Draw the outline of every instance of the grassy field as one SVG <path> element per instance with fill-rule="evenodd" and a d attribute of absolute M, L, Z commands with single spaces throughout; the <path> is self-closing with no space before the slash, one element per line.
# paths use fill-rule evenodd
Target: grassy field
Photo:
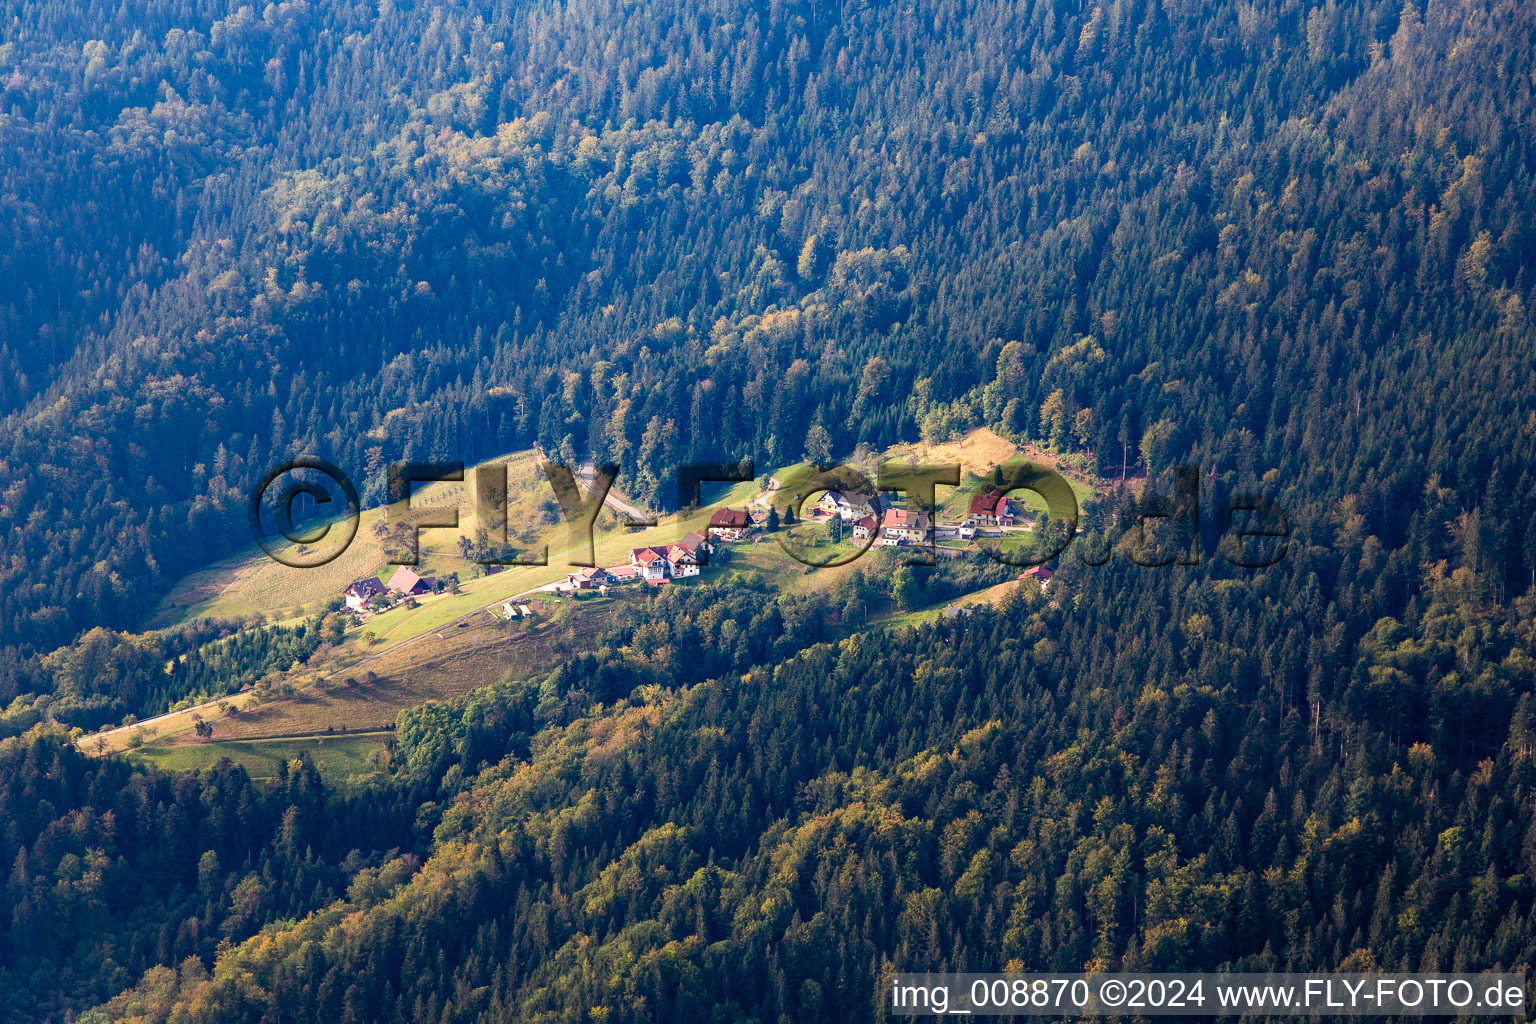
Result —
<path fill-rule="evenodd" d="M 940 485 L 936 491 L 939 519 L 965 519 L 971 495 L 986 488 L 985 478 L 994 468 L 1011 466 L 1026 461 L 1058 472 L 1067 480 L 1080 506 L 1102 487 L 1103 483 L 1073 468 L 1042 449 L 1030 446 L 1019 447 L 987 428 L 978 428 L 955 440 L 930 445 L 918 443 L 893 446 L 880 457 L 856 468 L 871 485 L 876 481 L 879 461 L 948 465 L 957 464 L 962 468 L 959 487 Z M 794 502 L 797 493 L 808 499 L 807 506 L 816 501 L 827 480 L 813 480 L 819 472 L 807 463 L 798 463 L 774 472 L 780 486 L 772 502 L 782 510 Z M 1031 491 L 1013 491 L 1014 498 L 1037 510 L 1045 509 L 1046 503 L 1041 496 Z"/>
<path fill-rule="evenodd" d="M 1026 459 L 1036 465 L 1059 472 L 1068 480 L 1080 503 L 1105 486 L 1104 482 L 1078 470 L 1042 448 L 1032 445 L 1017 445 L 1001 437 L 988 428 L 983 427 L 969 432 L 960 438 L 932 445 L 920 443 L 893 446 L 885 454 L 890 459 L 916 458 L 929 462 L 945 464 L 959 463 L 962 471 L 962 492 L 966 489 L 967 480 L 977 481 L 996 467 L 1004 466 L 1016 459 Z M 1021 498 L 1027 501 L 1035 497 L 1027 492 L 1019 492 Z"/>
<path fill-rule="evenodd" d="M 895 613 L 877 620 L 878 627 L 884 629 L 896 629 L 919 625 L 941 618 L 945 609 L 951 604 L 963 608 L 987 605 L 995 606 L 1016 597 L 1026 600 L 1042 600 L 1038 585 L 1028 581 L 1011 580 L 963 596 L 950 601 L 940 601 L 903 613 Z"/>
<path fill-rule="evenodd" d="M 275 617 L 319 610 L 335 599 L 352 581 L 377 574 L 386 580 L 394 568 L 377 530 L 386 517 L 382 507 L 362 511 L 355 538 L 345 552 L 329 563 L 312 568 L 293 568 L 266 556 L 254 543 L 233 555 L 185 578 L 163 599 L 150 626 L 158 628 L 201 618 L 231 618 L 249 615 Z M 551 492 L 537 471 L 537 460 L 532 452 L 516 452 L 490 461 L 507 465 L 508 523 L 525 524 L 530 536 L 543 530 L 558 511 Z M 473 537 L 476 524 L 471 490 L 474 471 L 469 469 L 464 482 L 436 482 L 425 485 L 412 496 L 412 507 L 422 509 L 407 517 L 407 521 L 429 515 L 425 509 L 457 504 L 464 535 Z M 421 535 L 421 563 L 414 568 L 420 575 L 431 576 L 456 572 L 467 579 L 473 566 L 460 558 L 455 530 L 425 530 Z"/>
<path fill-rule="evenodd" d="M 352 777 L 365 777 L 379 771 L 371 758 L 384 749 L 388 733 L 322 736 L 297 739 L 234 740 L 164 746 L 146 746 L 132 753 L 134 758 L 165 770 L 188 771 L 210 768 L 221 758 L 226 757 L 245 768 L 255 781 L 275 780 L 281 763 L 295 759 L 306 751 L 326 782 L 332 785 L 345 785 Z"/>
<path fill-rule="evenodd" d="M 591 646 L 591 638 L 603 616 L 623 598 L 554 601 L 538 625 L 512 624 L 488 615 L 478 615 L 470 627 L 445 631 L 441 639 L 398 646 L 322 679 L 311 679 L 290 695 L 256 703 L 245 693 L 237 715 L 204 714 L 216 743 L 294 736 L 315 733 L 386 729 L 400 712 L 430 700 L 449 699 L 512 676 L 547 671 L 561 660 Z M 166 750 L 206 745 L 194 739 L 190 714 L 143 727 L 144 749 Z M 108 749 L 125 750 L 131 731 L 113 738 Z M 569 617 L 558 612 L 564 605 L 572 606 Z"/>

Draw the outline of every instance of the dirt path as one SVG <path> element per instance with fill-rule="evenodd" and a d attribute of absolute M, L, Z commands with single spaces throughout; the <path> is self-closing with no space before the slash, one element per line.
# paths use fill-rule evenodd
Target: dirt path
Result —
<path fill-rule="evenodd" d="M 770 476 L 764 491 L 749 501 L 749 506 L 754 506 L 767 507 L 775 493 L 780 487 L 780 483 L 777 477 Z"/>

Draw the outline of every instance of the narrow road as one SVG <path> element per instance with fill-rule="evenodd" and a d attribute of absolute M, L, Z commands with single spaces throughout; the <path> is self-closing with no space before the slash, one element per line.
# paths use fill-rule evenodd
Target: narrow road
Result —
<path fill-rule="evenodd" d="M 654 518 L 651 514 L 640 509 L 628 500 L 615 488 L 611 487 L 604 499 L 604 506 L 626 515 L 632 520 L 648 524 Z M 595 476 L 595 468 L 591 462 L 586 462 L 575 473 L 584 491 L 590 488 Z"/>

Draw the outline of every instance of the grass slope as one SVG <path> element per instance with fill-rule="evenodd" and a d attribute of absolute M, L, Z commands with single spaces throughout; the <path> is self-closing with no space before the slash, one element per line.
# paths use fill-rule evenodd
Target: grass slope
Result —
<path fill-rule="evenodd" d="M 328 785 L 342 785 L 355 776 L 367 776 L 379 770 L 369 758 L 384 749 L 388 733 L 376 732 L 367 734 L 268 739 L 214 741 L 206 743 L 167 745 L 147 745 L 131 754 L 134 758 L 166 770 L 189 771 L 210 768 L 225 756 L 242 766 L 258 782 L 277 778 L 280 765 L 306 751 Z"/>

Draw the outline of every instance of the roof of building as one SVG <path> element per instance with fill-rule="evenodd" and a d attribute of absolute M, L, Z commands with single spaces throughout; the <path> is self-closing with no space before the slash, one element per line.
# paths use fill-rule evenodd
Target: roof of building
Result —
<path fill-rule="evenodd" d="M 355 581 L 346 589 L 345 594 L 350 596 L 369 597 L 384 593 L 386 587 L 376 576 Z"/>
<path fill-rule="evenodd" d="M 863 528 L 869 530 L 873 530 L 877 524 L 874 516 L 865 516 L 854 523 L 855 528 Z"/>
<path fill-rule="evenodd" d="M 1053 570 L 1044 566 L 1032 566 L 1019 575 L 1019 579 L 1034 578 L 1042 580 L 1049 580 L 1053 575 Z"/>
<path fill-rule="evenodd" d="M 424 580 L 420 576 L 407 566 L 401 564 L 392 574 L 387 584 L 388 589 L 402 593 L 408 593 Z"/>
<path fill-rule="evenodd" d="M 567 575 L 581 579 L 588 580 L 610 575 L 608 570 L 600 567 L 580 567 Z"/>
<path fill-rule="evenodd" d="M 709 525 L 715 527 L 738 529 L 743 529 L 748 526 L 749 518 L 746 511 L 727 508 L 717 509 L 712 515 Z"/>
<path fill-rule="evenodd" d="M 848 495 L 851 504 L 858 508 L 873 511 L 878 511 L 891 504 L 890 497 L 882 493 L 867 494 L 854 492 Z"/>
<path fill-rule="evenodd" d="M 984 494 L 973 495 L 970 500 L 968 514 L 1003 515 L 1007 513 L 1007 497 L 994 490 L 990 490 Z"/>
<path fill-rule="evenodd" d="M 690 531 L 677 543 L 691 553 L 696 553 L 700 545 L 704 543 L 705 539 L 704 535 L 697 531 Z"/>
<path fill-rule="evenodd" d="M 928 523 L 927 517 L 922 513 L 909 510 L 892 508 L 885 511 L 883 519 L 883 526 L 888 529 L 923 529 L 927 527 Z"/>
<path fill-rule="evenodd" d="M 645 547 L 631 550 L 631 561 L 636 565 L 647 566 L 660 559 L 666 559 L 668 550 L 658 547 Z"/>
<path fill-rule="evenodd" d="M 609 570 L 610 576 L 617 580 L 633 579 L 637 577 L 638 573 L 634 566 L 618 566 Z"/>

